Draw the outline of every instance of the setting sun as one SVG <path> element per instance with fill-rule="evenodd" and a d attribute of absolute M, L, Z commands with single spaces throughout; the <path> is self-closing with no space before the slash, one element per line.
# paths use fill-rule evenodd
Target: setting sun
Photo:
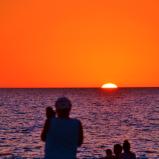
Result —
<path fill-rule="evenodd" d="M 104 84 L 100 87 L 103 88 L 111 89 L 114 88 L 112 89 L 117 88 L 119 87 L 115 84 L 111 83 L 108 83 Z"/>

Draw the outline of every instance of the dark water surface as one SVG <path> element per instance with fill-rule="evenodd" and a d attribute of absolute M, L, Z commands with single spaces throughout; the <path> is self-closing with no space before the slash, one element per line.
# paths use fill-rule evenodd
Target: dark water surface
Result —
<path fill-rule="evenodd" d="M 159 88 L 144 89 L 140 88 L 132 89 L 126 89 L 120 89 L 117 91 L 106 91 L 99 89 L 0 89 L 0 153 L 10 152 L 15 155 L 23 157 L 33 158 L 34 157 L 43 157 L 44 153 L 43 154 L 44 145 L 40 140 L 40 135 L 45 119 L 45 108 L 48 106 L 53 106 L 56 99 L 61 96 L 67 96 L 72 100 L 73 106 L 71 116 L 78 118 L 82 121 L 84 129 L 84 144 L 78 151 L 78 158 L 91 158 L 92 156 L 99 157 L 104 155 L 104 150 L 108 148 L 113 148 L 113 144 L 118 143 L 122 143 L 125 138 L 130 140 L 132 147 L 132 151 L 136 152 L 137 156 L 145 153 L 150 157 L 155 157 L 159 158 Z"/>

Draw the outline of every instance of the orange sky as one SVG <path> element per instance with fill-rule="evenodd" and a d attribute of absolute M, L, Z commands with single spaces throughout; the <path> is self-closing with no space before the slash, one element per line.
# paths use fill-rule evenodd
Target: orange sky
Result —
<path fill-rule="evenodd" d="M 80 1 L 72 0 L 0 0 L 0 17 L 1 21 L 0 30 L 0 87 L 98 87 L 107 82 L 113 82 L 121 86 L 127 87 L 140 86 L 159 86 L 159 8 L 159 0 L 78 0 Z"/>

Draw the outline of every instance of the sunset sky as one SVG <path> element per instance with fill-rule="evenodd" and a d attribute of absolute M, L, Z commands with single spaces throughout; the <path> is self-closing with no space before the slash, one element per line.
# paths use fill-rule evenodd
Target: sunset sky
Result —
<path fill-rule="evenodd" d="M 0 16 L 1 20 L 0 31 L 0 87 L 99 87 L 103 84 L 109 82 L 116 83 L 119 87 L 159 86 L 159 0 L 0 0 Z"/>

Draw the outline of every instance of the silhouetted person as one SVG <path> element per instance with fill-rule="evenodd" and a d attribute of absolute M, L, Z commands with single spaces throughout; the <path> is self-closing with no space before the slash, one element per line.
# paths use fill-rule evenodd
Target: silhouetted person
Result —
<path fill-rule="evenodd" d="M 136 159 L 136 155 L 132 152 L 130 150 L 131 146 L 130 148 L 130 142 L 129 144 L 128 140 L 125 140 L 123 144 L 123 147 L 124 153 L 121 154 L 121 159 Z"/>
<path fill-rule="evenodd" d="M 99 159 L 114 159 L 114 156 L 112 154 L 112 150 L 110 149 L 106 149 L 105 152 L 106 152 L 106 156 Z"/>
<path fill-rule="evenodd" d="M 68 98 L 64 97 L 61 98 L 60 98 L 55 102 L 55 106 L 57 115 L 57 118 L 52 118 L 49 127 L 48 132 L 46 136 L 45 153 L 45 159 L 76 159 L 76 157 L 77 147 L 81 146 L 81 145 L 83 141 L 83 131 L 81 122 L 79 120 L 70 118 L 69 116 L 71 109 L 72 105 L 70 100 Z"/>
<path fill-rule="evenodd" d="M 115 159 L 121 159 L 122 147 L 120 144 L 116 144 L 115 143 L 114 148 Z"/>
<path fill-rule="evenodd" d="M 55 117 L 55 113 L 53 109 L 51 107 L 47 107 L 46 110 L 46 118 L 47 118 L 45 122 L 44 127 L 41 134 L 41 140 L 44 141 L 46 140 L 46 135 L 48 132 L 49 127 L 51 120 L 51 119 Z"/>
<path fill-rule="evenodd" d="M 106 151 L 106 155 L 105 159 L 114 159 L 114 156 L 112 154 L 112 150 L 111 149 L 107 149 Z"/>

